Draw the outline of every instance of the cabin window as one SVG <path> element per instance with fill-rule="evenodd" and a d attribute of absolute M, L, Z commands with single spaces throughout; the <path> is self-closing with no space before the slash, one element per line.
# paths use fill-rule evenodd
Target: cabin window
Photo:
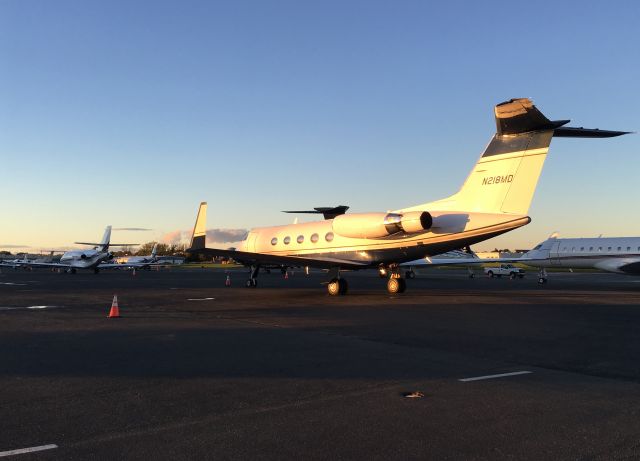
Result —
<path fill-rule="evenodd" d="M 631 247 L 627 247 L 627 251 L 631 251 Z"/>
<path fill-rule="evenodd" d="M 584 251 L 584 247 L 581 247 L 580 250 L 581 252 Z"/>
<path fill-rule="evenodd" d="M 311 235 L 310 239 L 312 243 L 317 243 L 319 239 L 319 237 L 317 233 L 315 233 Z"/>
<path fill-rule="evenodd" d="M 609 246 L 608 249 L 608 251 L 611 251 L 612 249 L 613 248 Z"/>
<path fill-rule="evenodd" d="M 329 232 L 325 235 L 325 239 L 328 243 L 329 242 L 333 241 L 334 237 L 334 236 L 333 232 Z"/>
<path fill-rule="evenodd" d="M 617 247 L 617 251 L 621 251 L 623 249 L 620 247 L 621 246 Z"/>
<path fill-rule="evenodd" d="M 291 240 L 290 236 L 286 236 L 283 241 L 285 245 L 288 245 L 289 244 Z"/>
<path fill-rule="evenodd" d="M 297 238 L 297 242 L 298 244 L 302 244 L 304 241 L 304 237 L 303 235 L 299 235 Z"/>
<path fill-rule="evenodd" d="M 275 236 L 273 239 L 272 237 L 271 244 L 272 245 L 276 246 L 275 245 L 277 244 L 278 240 Z"/>
<path fill-rule="evenodd" d="M 589 251 L 593 251 L 593 247 L 591 247 L 590 246 Z"/>

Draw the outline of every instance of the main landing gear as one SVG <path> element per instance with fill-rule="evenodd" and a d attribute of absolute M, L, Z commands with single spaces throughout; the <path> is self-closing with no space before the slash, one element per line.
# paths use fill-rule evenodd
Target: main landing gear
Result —
<path fill-rule="evenodd" d="M 398 268 L 394 268 L 391 272 L 389 278 L 387 282 L 387 290 L 389 294 L 394 294 L 401 293 L 405 292 L 406 288 L 406 280 L 402 277 L 401 273 Z"/>
<path fill-rule="evenodd" d="M 333 296 L 344 295 L 348 292 L 348 284 L 345 278 L 333 278 L 327 285 L 327 289 L 329 294 Z"/>
<path fill-rule="evenodd" d="M 255 266 L 251 266 L 250 277 L 245 283 L 245 287 L 249 288 L 253 288 L 257 287 L 257 277 L 259 272 L 260 266 L 258 265 L 253 265 Z"/>
<path fill-rule="evenodd" d="M 387 291 L 391 294 L 403 293 L 406 289 L 406 280 L 402 277 L 402 273 L 399 266 L 396 263 L 388 266 L 381 265 L 378 269 L 380 277 L 384 277 L 388 276 L 387 285 Z M 415 273 L 411 267 L 405 274 L 405 278 L 411 279 L 415 277 Z"/>
<path fill-rule="evenodd" d="M 336 296 L 345 295 L 348 290 L 348 284 L 346 280 L 340 276 L 340 267 L 334 267 L 329 270 L 328 275 L 328 279 L 327 288 L 328 294 L 332 296 Z"/>
<path fill-rule="evenodd" d="M 538 283 L 542 285 L 547 283 L 547 273 L 545 268 L 540 268 L 539 272 L 538 273 Z"/>

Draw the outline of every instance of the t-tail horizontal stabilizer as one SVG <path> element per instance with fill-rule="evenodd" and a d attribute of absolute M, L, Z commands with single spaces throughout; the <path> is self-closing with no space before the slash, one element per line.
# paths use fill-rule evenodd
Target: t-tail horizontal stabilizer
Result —
<path fill-rule="evenodd" d="M 324 217 L 324 219 L 332 219 L 338 216 L 346 213 L 349 208 L 348 206 L 341 205 L 334 207 L 315 207 L 314 210 L 288 211 L 283 211 L 284 213 L 301 214 L 322 214 Z"/>
<path fill-rule="evenodd" d="M 594 129 L 588 129 L 580 127 L 564 127 L 571 120 L 563 120 L 551 121 L 539 111 L 529 98 L 517 98 L 496 105 L 495 110 L 495 115 L 497 136 L 510 135 L 516 135 L 531 132 L 553 130 L 553 136 L 564 137 L 607 138 L 631 133 L 629 132 Z"/>

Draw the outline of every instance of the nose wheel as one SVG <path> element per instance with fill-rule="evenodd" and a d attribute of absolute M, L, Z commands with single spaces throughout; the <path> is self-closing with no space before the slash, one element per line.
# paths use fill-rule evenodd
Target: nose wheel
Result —
<path fill-rule="evenodd" d="M 251 278 L 247 280 L 245 284 L 245 287 L 249 288 L 253 288 L 257 287 L 257 279 L 255 278 Z"/>
<path fill-rule="evenodd" d="M 259 273 L 260 267 L 259 265 L 252 265 L 250 271 L 250 276 L 248 280 L 246 281 L 245 286 L 247 288 L 253 288 L 257 287 L 257 277 Z"/>

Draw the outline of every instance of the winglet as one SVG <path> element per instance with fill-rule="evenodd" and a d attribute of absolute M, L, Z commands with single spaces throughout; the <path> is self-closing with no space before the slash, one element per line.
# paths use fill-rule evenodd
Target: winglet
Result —
<path fill-rule="evenodd" d="M 206 222 L 207 206 L 207 202 L 201 202 L 198 212 L 190 246 L 190 250 L 204 249 L 206 246 Z"/>

